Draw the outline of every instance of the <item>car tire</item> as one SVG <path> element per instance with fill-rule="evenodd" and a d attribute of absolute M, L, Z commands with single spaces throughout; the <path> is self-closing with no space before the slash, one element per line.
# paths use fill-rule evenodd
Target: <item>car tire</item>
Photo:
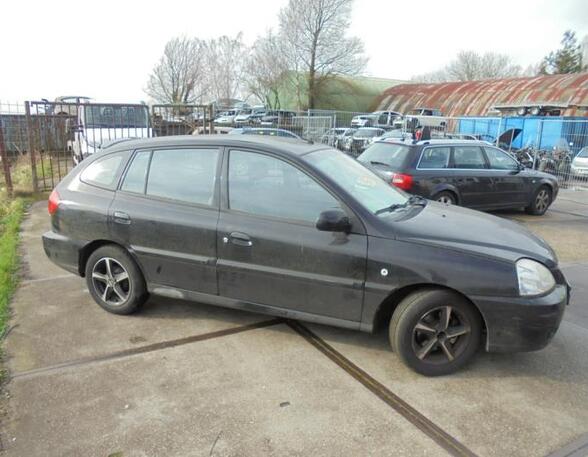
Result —
<path fill-rule="evenodd" d="M 139 268 L 127 251 L 118 246 L 112 245 L 106 245 L 97 249 L 89 256 L 85 269 L 85 276 L 88 289 L 96 303 L 109 312 L 123 315 L 130 314 L 138 310 L 148 298 L 145 280 Z"/>
<path fill-rule="evenodd" d="M 427 289 L 410 294 L 401 301 L 394 312 L 389 327 L 389 337 L 392 348 L 406 365 L 416 372 L 426 376 L 440 376 L 455 372 L 468 363 L 479 348 L 482 334 L 482 322 L 479 313 L 469 301 L 457 293 L 442 289 Z"/>
<path fill-rule="evenodd" d="M 525 209 L 528 214 L 535 215 L 539 216 L 545 214 L 552 202 L 552 192 L 549 187 L 544 185 L 540 187 L 534 194 L 529 206 L 525 208 Z"/>
<path fill-rule="evenodd" d="M 435 195 L 432 199 L 438 202 L 443 203 L 447 205 L 456 205 L 457 203 L 457 199 L 454 193 L 453 193 L 449 191 L 444 191 Z"/>

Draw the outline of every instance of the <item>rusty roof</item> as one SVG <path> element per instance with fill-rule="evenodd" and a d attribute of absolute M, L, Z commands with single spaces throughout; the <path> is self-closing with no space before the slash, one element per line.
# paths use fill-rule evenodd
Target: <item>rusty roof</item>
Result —
<path fill-rule="evenodd" d="M 404 113 L 416 108 L 427 107 L 438 109 L 446 116 L 477 116 L 490 114 L 497 108 L 540 105 L 563 108 L 562 116 L 588 116 L 588 73 L 578 73 L 576 74 L 554 75 L 459 82 L 402 84 L 387 89 L 377 100 L 377 109 L 398 111 Z"/>

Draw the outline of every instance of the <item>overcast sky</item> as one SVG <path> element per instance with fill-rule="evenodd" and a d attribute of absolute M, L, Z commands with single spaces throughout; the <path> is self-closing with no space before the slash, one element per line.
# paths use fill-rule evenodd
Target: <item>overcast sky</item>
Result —
<path fill-rule="evenodd" d="M 50 99 L 66 94 L 87 95 L 102 101 L 135 102 L 148 99 L 143 91 L 149 73 L 160 57 L 167 40 L 181 34 L 206 38 L 243 31 L 246 43 L 250 43 L 267 29 L 276 27 L 278 10 L 287 4 L 287 0 L 165 0 L 153 1 L 111 0 L 89 1 L 41 0 L 4 1 L 0 18 L 0 101 L 18 101 L 43 97 Z M 435 70 L 447 63 L 461 49 L 507 53 L 523 68 L 537 62 L 547 53 L 557 47 L 565 29 L 575 30 L 580 38 L 588 34 L 588 0 L 423 0 L 417 1 L 355 0 L 350 33 L 361 38 L 370 59 L 367 70 L 368 75 L 406 80 L 413 75 Z"/>

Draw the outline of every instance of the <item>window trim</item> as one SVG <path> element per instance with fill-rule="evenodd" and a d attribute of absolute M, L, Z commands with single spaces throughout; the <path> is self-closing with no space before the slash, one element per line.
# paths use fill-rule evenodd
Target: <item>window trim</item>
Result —
<path fill-rule="evenodd" d="M 125 171 L 132 151 L 126 149 L 122 150 L 112 151 L 97 158 L 88 164 L 79 172 L 78 177 L 79 181 L 87 185 L 108 191 L 117 192 L 121 179 L 121 177 Z M 98 183 L 88 181 L 83 179 L 82 176 L 87 169 L 93 165 L 103 160 L 106 160 L 115 154 L 121 154 L 123 157 L 115 173 L 115 179 L 112 186 L 105 186 Z"/>
<path fill-rule="evenodd" d="M 316 222 L 311 222 L 304 220 L 279 217 L 268 215 L 262 215 L 234 209 L 230 207 L 229 176 L 230 155 L 231 151 L 245 152 L 267 156 L 274 159 L 282 161 L 294 167 L 299 171 L 307 176 L 328 193 L 338 202 L 342 209 L 352 221 L 352 225 L 360 220 L 344 201 L 324 183 L 305 168 L 283 156 L 263 150 L 253 149 L 246 147 L 231 146 L 233 147 L 225 147 L 224 160 L 222 176 L 225 182 L 223 184 L 223 194 L 220 211 L 231 214 L 276 222 L 291 224 L 307 227 L 316 227 Z M 353 230 L 352 233 L 357 233 Z"/>
<path fill-rule="evenodd" d="M 222 164 L 224 148 L 222 145 L 183 145 L 181 146 L 168 145 L 156 148 L 150 147 L 134 150 L 119 180 L 116 191 L 126 195 L 128 195 L 149 200 L 153 200 L 164 203 L 170 203 L 197 208 L 211 209 L 218 210 L 220 201 L 220 182 L 222 178 Z M 152 160 L 155 151 L 164 150 L 178 150 L 180 149 L 188 149 L 192 150 L 199 149 L 216 149 L 218 153 L 212 201 L 210 205 L 202 203 L 197 203 L 153 195 L 146 194 Z M 127 173 L 135 157 L 139 152 L 150 152 L 149 160 L 143 193 L 132 192 L 121 188 Z"/>

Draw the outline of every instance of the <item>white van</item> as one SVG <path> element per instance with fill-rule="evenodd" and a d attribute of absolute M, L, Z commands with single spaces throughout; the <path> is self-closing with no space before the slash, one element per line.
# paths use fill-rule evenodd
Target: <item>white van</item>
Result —
<path fill-rule="evenodd" d="M 142 138 L 154 136 L 149 123 L 149 114 L 147 105 L 135 105 L 91 103 L 84 100 L 78 107 L 74 119 L 69 119 L 70 131 L 68 143 L 68 148 L 72 153 L 76 164 L 109 143 L 124 138 Z"/>

